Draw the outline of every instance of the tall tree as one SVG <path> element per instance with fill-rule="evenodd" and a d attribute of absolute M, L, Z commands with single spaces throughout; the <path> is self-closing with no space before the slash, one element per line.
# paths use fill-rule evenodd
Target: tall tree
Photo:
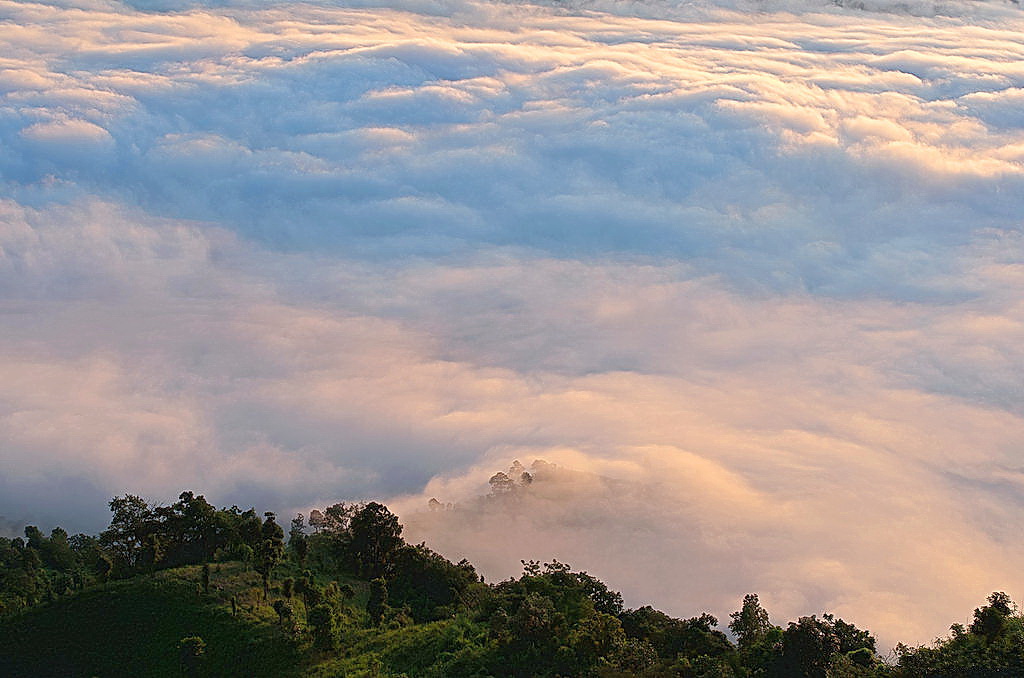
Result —
<path fill-rule="evenodd" d="M 329 605 L 321 603 L 312 608 L 307 615 L 309 624 L 313 627 L 313 637 L 314 645 L 319 649 L 325 651 L 334 650 L 337 646 L 337 620 L 333 610 Z"/>
<path fill-rule="evenodd" d="M 262 542 L 256 554 L 256 569 L 262 575 L 265 598 L 269 592 L 269 581 L 273 569 L 284 555 L 284 531 L 276 522 L 276 515 L 272 512 L 265 512 L 265 520 L 261 529 Z"/>
<path fill-rule="evenodd" d="M 748 648 L 762 641 L 767 635 L 772 626 L 770 622 L 768 612 L 761 607 L 757 594 L 752 593 L 744 596 L 741 610 L 731 613 L 732 620 L 729 624 L 729 628 L 737 638 L 738 644 L 741 649 Z"/>
<path fill-rule="evenodd" d="M 369 597 L 367 605 L 367 612 L 373 625 L 380 625 L 387 605 L 388 595 L 387 584 L 383 578 L 375 578 L 370 583 L 370 588 Z"/>
<path fill-rule="evenodd" d="M 303 516 L 300 512 L 292 519 L 289 534 L 288 547 L 294 555 L 301 567 L 304 566 L 309 548 L 309 544 L 307 536 L 305 532 L 305 525 Z"/>
<path fill-rule="evenodd" d="M 404 543 L 401 537 L 402 529 L 397 517 L 382 504 L 375 502 L 370 502 L 355 513 L 350 522 L 349 530 L 350 534 L 349 550 L 355 565 L 362 576 L 373 578 L 379 577 L 387 571 L 389 563 L 393 555 Z"/>
<path fill-rule="evenodd" d="M 112 518 L 108 529 L 100 534 L 100 544 L 111 551 L 115 556 L 116 564 L 123 569 L 131 570 L 138 566 L 145 540 L 152 528 L 153 514 L 147 503 L 141 497 L 126 494 L 122 497 L 115 497 L 110 501 L 109 506 L 112 513 Z"/>

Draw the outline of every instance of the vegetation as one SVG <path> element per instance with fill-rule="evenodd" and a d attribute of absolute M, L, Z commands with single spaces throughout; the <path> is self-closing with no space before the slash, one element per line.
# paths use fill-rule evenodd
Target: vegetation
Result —
<path fill-rule="evenodd" d="M 521 577 L 486 585 L 469 562 L 452 563 L 423 544 L 406 544 L 398 519 L 382 503 L 339 504 L 292 519 L 287 539 L 274 514 L 236 508 L 216 509 L 202 497 L 186 491 L 170 507 L 152 506 L 133 494 L 112 499 L 110 527 L 98 536 L 68 535 L 58 527 L 47 536 L 28 526 L 24 538 L 0 539 L 0 656 L 4 676 L 262 676 L 551 677 L 811 678 L 1024 676 L 1024 620 L 1006 593 L 993 593 L 967 626 L 953 624 L 950 636 L 926 647 L 899 646 L 883 660 L 870 633 L 828 613 L 803 617 L 782 627 L 773 625 L 755 593 L 746 596 L 724 631 L 710 614 L 679 620 L 648 606 L 624 610 L 622 597 L 593 576 L 560 563 L 524 562 Z M 533 480 L 522 474 L 501 474 L 491 481 L 497 492 L 508 493 Z"/>

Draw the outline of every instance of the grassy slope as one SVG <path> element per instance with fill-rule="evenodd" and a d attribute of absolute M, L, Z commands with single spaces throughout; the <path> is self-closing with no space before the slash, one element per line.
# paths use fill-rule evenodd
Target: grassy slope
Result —
<path fill-rule="evenodd" d="M 182 637 L 199 635 L 207 644 L 203 676 L 287 677 L 294 676 L 362 678 L 396 676 L 443 677 L 454 658 L 472 658 L 487 642 L 485 628 L 464 618 L 393 628 L 365 628 L 364 611 L 369 586 L 364 582 L 346 579 L 357 593 L 342 622 L 340 651 L 327 656 L 312 649 L 307 638 L 294 645 L 278 629 L 276 613 L 263 599 L 259 575 L 234 562 L 213 565 L 210 594 L 199 593 L 200 567 L 184 567 L 96 587 L 0 621 L 0 675 L 4 678 L 181 677 L 177 644 Z M 292 600 L 299 622 L 305 622 L 305 611 L 298 597 Z M 238 603 L 238 616 L 231 616 L 231 597 Z"/>
<path fill-rule="evenodd" d="M 348 678 L 367 678 L 381 676 L 415 676 L 425 678 L 444 678 L 453 665 L 461 665 L 468 661 L 475 666 L 474 657 L 487 645 L 486 632 L 483 626 L 461 618 L 395 628 L 367 629 L 352 629 L 342 634 L 342 650 L 334 657 L 324 657 L 319 664 L 308 669 L 308 675 L 317 678 L 344 676 Z"/>
<path fill-rule="evenodd" d="M 276 619 L 272 610 L 259 604 L 259 577 L 236 564 L 215 565 L 210 595 L 199 594 L 199 567 L 182 568 L 94 588 L 0 622 L 0 660 L 3 676 L 47 677 L 181 676 L 177 644 L 182 637 L 198 635 L 208 644 L 203 674 L 211 676 L 293 676 L 302 674 L 303 658 L 271 623 Z M 235 595 L 241 606 L 239 617 L 230 615 L 230 598 Z"/>

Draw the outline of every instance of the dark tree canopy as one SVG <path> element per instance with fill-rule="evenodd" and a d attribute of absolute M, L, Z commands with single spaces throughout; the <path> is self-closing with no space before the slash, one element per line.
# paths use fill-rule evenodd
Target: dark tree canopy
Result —
<path fill-rule="evenodd" d="M 349 527 L 350 536 L 349 553 L 361 575 L 370 578 L 379 577 L 387 572 L 393 556 L 403 543 L 401 536 L 402 528 L 397 517 L 382 504 L 375 502 L 370 502 L 360 509 L 352 516 Z"/>

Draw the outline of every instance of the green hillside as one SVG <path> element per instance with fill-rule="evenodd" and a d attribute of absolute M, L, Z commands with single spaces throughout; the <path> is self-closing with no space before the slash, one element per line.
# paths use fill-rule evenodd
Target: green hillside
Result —
<path fill-rule="evenodd" d="M 244 572 L 241 563 L 224 564 L 210 576 L 214 585 L 224 587 L 214 595 L 201 594 L 199 567 L 186 567 L 101 585 L 0 620 L 0 657 L 4 657 L 3 675 L 33 677 L 97 676 L 104 677 L 182 676 L 178 644 L 183 637 L 199 636 L 206 642 L 202 676 L 280 676 L 301 675 L 301 655 L 294 645 L 267 621 L 265 612 L 257 609 L 233 617 L 224 597 L 236 592 L 242 600 L 250 601 L 259 589 L 259 575 Z"/>
<path fill-rule="evenodd" d="M 950 636 L 927 647 L 900 647 L 883 658 L 871 633 L 828 613 L 804 616 L 783 626 L 773 624 L 754 593 L 744 597 L 724 630 L 710 613 L 680 620 L 648 606 L 626 610 L 621 596 L 596 578 L 558 562 L 524 562 L 521 577 L 486 584 L 469 562 L 452 563 L 422 544 L 406 544 L 399 521 L 382 503 L 338 504 L 292 519 L 287 537 L 271 512 L 260 521 L 254 509 L 216 509 L 203 498 L 187 491 L 171 506 L 152 506 L 130 494 L 111 501 L 112 525 L 97 537 L 26 528 L 24 538 L 0 539 L 0 674 L 3 678 L 152 676 L 414 678 L 929 678 L 952 677 L 1005 678 L 1024 676 L 1024 621 L 1009 596 L 998 591 L 974 611 L 970 624 L 953 624 Z M 504 489 L 498 501 L 530 488 L 525 484 Z"/>

